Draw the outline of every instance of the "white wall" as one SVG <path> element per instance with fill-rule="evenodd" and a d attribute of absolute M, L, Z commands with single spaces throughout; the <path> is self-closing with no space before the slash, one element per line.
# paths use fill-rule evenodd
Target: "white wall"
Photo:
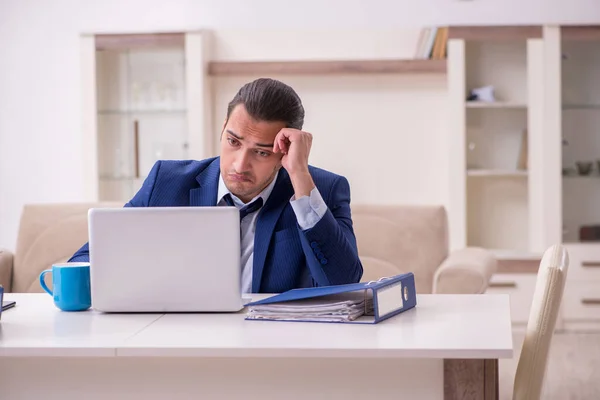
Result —
<path fill-rule="evenodd" d="M 240 30 L 253 29 L 315 30 L 362 29 L 368 36 L 370 30 L 393 29 L 435 24 L 497 24 L 596 23 L 600 21 L 600 3 L 596 0 L 481 0 L 460 1 L 456 0 L 369 0 L 323 1 L 319 0 L 289 1 L 262 0 L 198 1 L 172 0 L 168 2 L 153 0 L 117 1 L 113 0 L 0 0 L 0 246 L 14 248 L 19 216 L 23 203 L 31 202 L 79 201 L 83 196 L 81 140 L 80 133 L 79 34 L 83 32 L 152 31 L 207 28 L 222 31 L 237 30 L 235 38 L 240 39 Z M 443 147 L 432 151 L 431 144 L 445 140 L 443 122 L 423 119 L 423 107 L 438 108 L 443 116 L 443 83 L 397 77 L 382 81 L 381 77 L 352 78 L 353 92 L 348 95 L 348 78 L 339 77 L 328 81 L 327 91 L 320 94 L 322 79 L 293 78 L 292 83 L 299 85 L 314 118 L 307 121 L 307 128 L 337 127 L 336 136 L 323 135 L 315 141 L 314 158 L 329 167 L 351 175 L 363 188 L 378 188 L 370 175 L 360 175 L 357 163 L 346 163 L 350 154 L 341 154 L 336 160 L 326 157 L 317 146 L 323 143 L 322 149 L 337 147 L 339 138 L 349 131 L 368 133 L 364 156 L 369 160 L 392 159 L 382 170 L 386 173 L 383 185 L 396 185 L 391 192 L 402 196 L 397 200 L 416 202 L 445 202 L 448 182 L 436 175 L 447 165 Z M 374 129 L 363 119 L 355 124 L 347 116 L 355 116 L 351 102 L 364 94 L 369 113 L 379 118 Z M 222 82 L 221 103 L 240 81 L 232 79 Z M 416 98 L 399 90 L 413 85 L 425 85 Z M 342 99 L 342 104 L 326 113 L 318 105 Z M 350 147 L 362 146 L 362 136 L 349 135 Z M 414 171 L 423 171 L 425 179 L 416 177 Z M 376 93 L 372 91 L 379 83 L 384 89 Z M 289 54 L 295 45 L 291 41 L 286 48 Z M 378 129 L 392 123 L 394 128 Z M 418 126 L 419 118 L 428 123 Z M 364 201 L 375 200 L 365 194 Z M 409 130 L 404 126 L 409 116 Z M 387 135 L 380 141 L 377 134 Z M 389 41 L 383 47 L 392 48 Z M 319 41 L 312 43 L 318 49 Z"/>

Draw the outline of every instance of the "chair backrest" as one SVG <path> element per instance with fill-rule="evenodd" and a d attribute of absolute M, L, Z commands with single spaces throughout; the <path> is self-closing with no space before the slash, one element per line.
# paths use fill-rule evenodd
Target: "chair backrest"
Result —
<path fill-rule="evenodd" d="M 569 265 L 569 254 L 562 245 L 555 245 L 545 251 L 539 267 L 536 284 L 524 341 L 516 372 L 513 393 L 513 400 L 536 400 L 541 397 L 548 356 L 557 318 L 561 303 Z"/>
<path fill-rule="evenodd" d="M 42 270 L 50 268 L 53 263 L 67 261 L 88 239 L 88 230 L 87 217 L 89 209 L 95 207 L 122 207 L 124 203 L 103 202 L 99 203 L 47 204 L 29 204 L 24 206 L 21 216 L 13 267 L 12 292 L 42 292 L 38 279 Z"/>
<path fill-rule="evenodd" d="M 420 293 L 431 293 L 434 273 L 448 255 L 448 225 L 446 212 L 444 206 L 394 205 L 371 205 L 353 204 L 352 209 L 353 226 L 357 241 L 359 256 L 363 265 L 363 274 L 362 281 L 376 280 L 383 277 L 412 271 L 415 275 L 416 290 Z"/>

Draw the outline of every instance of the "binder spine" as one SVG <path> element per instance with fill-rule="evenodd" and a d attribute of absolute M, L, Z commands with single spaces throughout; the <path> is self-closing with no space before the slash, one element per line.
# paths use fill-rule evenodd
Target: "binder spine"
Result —
<path fill-rule="evenodd" d="M 386 282 L 377 288 L 373 288 L 373 302 L 375 318 L 375 322 L 379 322 L 412 308 L 416 306 L 416 294 L 414 278 L 414 274 L 409 274 L 401 279 L 390 282 Z"/>

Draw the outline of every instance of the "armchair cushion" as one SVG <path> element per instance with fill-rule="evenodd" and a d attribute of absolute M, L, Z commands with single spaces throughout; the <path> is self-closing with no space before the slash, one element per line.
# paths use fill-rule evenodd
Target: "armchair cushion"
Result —
<path fill-rule="evenodd" d="M 87 220 L 88 210 L 93 207 L 122 207 L 121 203 L 57 203 L 55 204 L 29 204 L 25 205 L 22 212 L 14 261 L 13 275 L 11 291 L 16 293 L 43 292 L 38 279 L 40 272 L 51 267 L 53 263 L 67 261 L 77 249 L 81 247 L 88 239 L 88 231 Z"/>
<path fill-rule="evenodd" d="M 418 293 L 431 293 L 433 276 L 435 271 L 448 255 L 448 231 L 446 210 L 442 206 L 378 205 L 354 204 L 352 210 L 354 229 L 357 240 L 360 259 L 363 264 L 363 274 L 362 281 L 376 280 L 382 277 L 411 272 L 415 274 L 416 289 Z"/>
<path fill-rule="evenodd" d="M 482 248 L 472 247 L 462 249 L 453 251 L 443 262 L 434 274 L 433 287 L 433 293 L 458 294 L 480 294 L 485 292 L 487 288 L 492 275 L 494 274 L 497 268 L 497 261 L 492 253 Z"/>
<path fill-rule="evenodd" d="M 4 249 L 0 249 L 0 283 L 3 287 L 6 292 L 10 292 L 11 290 L 12 279 L 13 265 L 13 260 L 14 258 L 12 253 Z"/>
<path fill-rule="evenodd" d="M 376 281 L 383 277 L 388 277 L 397 275 L 402 273 L 413 272 L 411 271 L 400 271 L 396 265 L 384 260 L 374 257 L 365 256 L 361 256 L 361 263 L 362 263 L 364 272 L 361 281 L 363 282 Z"/>

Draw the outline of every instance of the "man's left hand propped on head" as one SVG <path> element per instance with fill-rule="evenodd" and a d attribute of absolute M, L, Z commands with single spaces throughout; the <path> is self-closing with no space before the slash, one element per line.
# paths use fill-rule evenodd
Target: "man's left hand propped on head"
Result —
<path fill-rule="evenodd" d="M 312 143 L 312 134 L 297 129 L 289 128 L 283 128 L 276 136 L 273 149 L 274 153 L 284 153 L 281 162 L 283 167 L 289 173 L 295 192 L 296 198 L 309 195 L 311 190 L 314 188 L 314 183 L 308 169 L 308 161 Z"/>

